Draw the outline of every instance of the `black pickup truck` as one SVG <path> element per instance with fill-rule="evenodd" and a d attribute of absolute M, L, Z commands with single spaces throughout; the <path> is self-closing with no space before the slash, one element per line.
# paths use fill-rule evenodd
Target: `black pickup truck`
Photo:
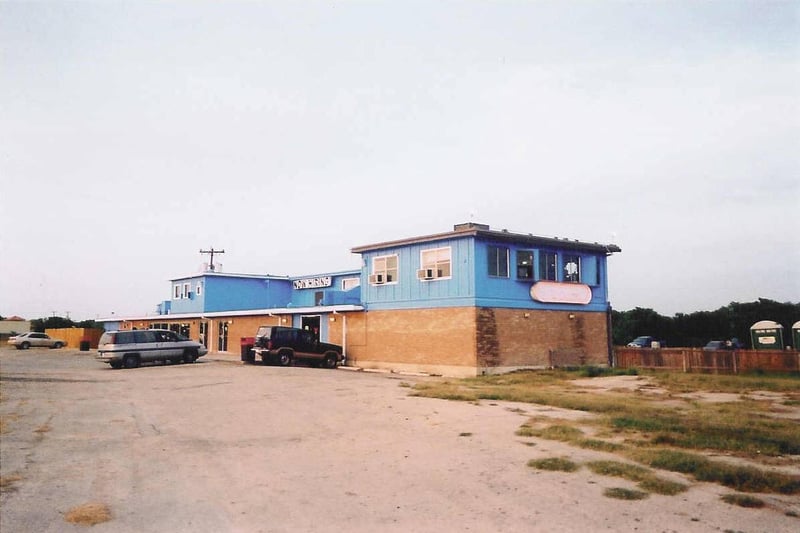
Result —
<path fill-rule="evenodd" d="M 265 364 L 278 364 L 282 366 L 291 366 L 294 360 L 303 360 L 314 366 L 322 366 L 333 369 L 343 360 L 342 347 L 338 345 L 319 341 L 311 331 L 295 328 L 280 326 L 262 326 L 258 329 L 254 342 L 253 349 L 242 355 L 242 360 L 253 364 L 258 356 Z"/>

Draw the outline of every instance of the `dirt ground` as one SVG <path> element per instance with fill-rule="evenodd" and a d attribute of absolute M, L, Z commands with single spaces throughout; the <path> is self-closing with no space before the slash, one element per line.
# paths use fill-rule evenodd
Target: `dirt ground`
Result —
<path fill-rule="evenodd" d="M 108 513 L 92 532 L 187 531 L 199 532 L 368 531 L 498 531 L 787 532 L 800 530 L 800 502 L 796 496 L 758 495 L 781 504 L 759 509 L 740 508 L 719 500 L 731 490 L 666 473 L 659 475 L 689 484 L 691 489 L 677 496 L 652 495 L 640 501 L 613 500 L 602 494 L 608 487 L 636 488 L 632 482 L 593 474 L 585 467 L 573 473 L 538 471 L 526 465 L 530 459 L 565 456 L 578 463 L 614 456 L 540 439 L 517 437 L 514 432 L 534 413 L 574 418 L 587 415 L 540 406 L 497 402 L 466 403 L 410 397 L 410 386 L 428 377 L 338 370 L 242 366 L 237 357 L 207 356 L 194 365 L 151 366 L 132 370 L 114 370 L 93 360 L 91 352 L 40 350 L 19 351 L 4 348 L 0 350 L 0 477 L 0 529 L 4 531 L 84 531 L 88 526 L 68 520 L 77 510 L 96 509 Z"/>

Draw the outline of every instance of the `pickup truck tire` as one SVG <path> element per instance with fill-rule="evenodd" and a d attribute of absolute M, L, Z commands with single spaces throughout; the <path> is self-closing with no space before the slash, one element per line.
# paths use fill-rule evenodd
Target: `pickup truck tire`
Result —
<path fill-rule="evenodd" d="M 278 355 L 278 364 L 285 367 L 287 366 L 291 366 L 293 358 L 293 356 L 291 352 L 287 350 L 281 351 Z"/>
<path fill-rule="evenodd" d="M 334 354 L 326 354 L 324 361 L 324 367 L 330 369 L 335 369 L 337 365 L 338 361 L 338 354 L 332 353 Z"/>

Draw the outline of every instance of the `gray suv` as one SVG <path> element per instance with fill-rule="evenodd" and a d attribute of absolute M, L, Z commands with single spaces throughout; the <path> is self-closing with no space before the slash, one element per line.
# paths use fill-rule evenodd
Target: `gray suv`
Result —
<path fill-rule="evenodd" d="M 151 329 L 149 330 L 117 331 L 107 331 L 101 336 L 98 346 L 97 360 L 108 363 L 113 368 L 135 368 L 144 362 L 169 361 L 175 363 L 192 363 L 198 358 L 207 354 L 207 348 L 200 343 L 189 339 L 169 330 Z"/>

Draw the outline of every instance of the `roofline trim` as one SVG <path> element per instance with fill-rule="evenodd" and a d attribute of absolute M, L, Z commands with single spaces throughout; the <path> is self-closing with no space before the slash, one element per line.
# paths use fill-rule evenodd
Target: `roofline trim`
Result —
<path fill-rule="evenodd" d="M 271 315 L 316 314 L 338 312 L 357 312 L 365 310 L 365 306 L 350 304 L 325 306 L 271 308 L 248 310 L 210 312 L 186 313 L 159 315 L 148 315 L 117 317 L 110 317 L 93 320 L 100 323 L 125 321 L 146 320 L 150 321 L 159 320 L 188 319 L 198 319 L 215 318 L 236 316 Z"/>
<path fill-rule="evenodd" d="M 605 253 L 609 255 L 613 253 L 621 252 L 621 248 L 615 244 L 588 243 L 576 240 L 563 239 L 556 237 L 545 237 L 528 234 L 513 233 L 506 230 L 490 230 L 471 227 L 466 229 L 458 229 L 454 231 L 413 238 L 403 239 L 355 247 L 351 249 L 351 253 L 361 253 L 395 247 L 426 243 L 455 238 L 472 237 L 477 237 L 535 245 L 572 249 L 582 249 Z"/>

